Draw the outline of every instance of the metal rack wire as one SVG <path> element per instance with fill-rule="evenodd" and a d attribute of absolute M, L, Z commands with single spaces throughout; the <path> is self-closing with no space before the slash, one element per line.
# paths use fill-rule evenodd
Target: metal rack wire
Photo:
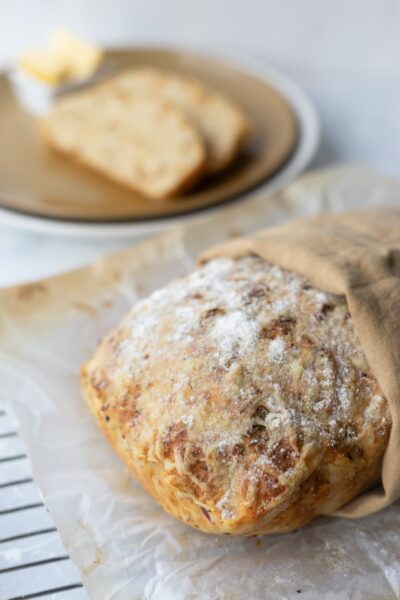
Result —
<path fill-rule="evenodd" d="M 26 453 L 18 434 L 16 423 L 0 404 L 0 600 L 24 600 L 42 598 L 58 600 L 89 600 L 80 580 L 79 572 L 68 556 L 52 519 L 43 502 L 38 489 L 33 481 L 31 467 Z"/>

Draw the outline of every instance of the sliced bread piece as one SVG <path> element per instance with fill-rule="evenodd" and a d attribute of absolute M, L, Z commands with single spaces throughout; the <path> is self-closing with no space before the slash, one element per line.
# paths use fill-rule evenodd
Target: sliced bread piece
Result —
<path fill-rule="evenodd" d="M 173 102 L 186 113 L 189 118 L 196 124 L 205 138 L 207 150 L 207 172 L 219 172 L 230 164 L 236 157 L 247 140 L 250 127 L 249 122 L 243 111 L 230 100 L 206 87 L 195 80 L 166 71 L 150 68 L 133 68 L 122 72 L 111 80 L 108 85 L 125 97 L 136 97 L 140 95 L 163 98 Z"/>
<path fill-rule="evenodd" d="M 116 93 L 108 84 L 101 84 L 88 90 L 75 93 L 58 100 L 49 114 L 41 123 L 41 129 L 48 144 L 59 151 L 119 182 L 153 199 L 163 199 L 179 194 L 194 184 L 204 172 L 206 161 L 206 151 L 202 136 L 184 113 L 172 103 L 154 95 L 125 95 Z"/>

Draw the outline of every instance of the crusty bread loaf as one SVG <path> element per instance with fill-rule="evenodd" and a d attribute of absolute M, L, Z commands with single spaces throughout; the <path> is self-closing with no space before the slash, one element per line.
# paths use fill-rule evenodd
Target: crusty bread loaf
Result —
<path fill-rule="evenodd" d="M 195 80 L 166 71 L 150 68 L 138 68 L 124 71 L 109 82 L 110 87 L 127 96 L 145 95 L 152 97 L 160 97 L 173 102 L 184 111 L 197 126 L 203 135 L 207 146 L 207 168 L 209 172 L 217 172 L 222 170 L 234 160 L 247 139 L 249 131 L 249 122 L 242 110 L 231 101 Z"/>
<path fill-rule="evenodd" d="M 206 154 L 203 140 L 196 128 L 179 108 L 159 97 L 130 96 L 128 100 L 103 83 L 88 90 L 69 95 L 57 101 L 50 113 L 42 122 L 41 129 L 45 139 L 51 146 L 119 182 L 126 185 L 151 198 L 161 199 L 183 192 L 198 180 L 205 168 Z"/>
<path fill-rule="evenodd" d="M 387 403 L 361 349 L 344 298 L 317 291 L 304 278 L 282 270 L 252 255 L 241 259 L 215 259 L 188 276 L 167 286 L 136 305 L 118 328 L 105 338 L 91 360 L 82 369 L 84 392 L 90 408 L 112 445 L 134 474 L 167 511 L 192 526 L 208 532 L 250 535 L 287 531 L 303 525 L 319 514 L 331 513 L 378 481 L 391 424 Z"/>

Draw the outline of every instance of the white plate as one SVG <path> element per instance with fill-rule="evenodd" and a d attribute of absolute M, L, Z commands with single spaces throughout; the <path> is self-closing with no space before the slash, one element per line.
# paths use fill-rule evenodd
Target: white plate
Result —
<path fill-rule="evenodd" d="M 211 54 L 208 50 L 207 54 L 211 57 L 232 65 L 239 66 L 275 87 L 290 103 L 297 117 L 299 128 L 299 141 L 293 154 L 285 166 L 267 181 L 234 202 L 242 202 L 250 198 L 265 196 L 284 186 L 304 170 L 314 156 L 318 146 L 320 135 L 319 121 L 315 108 L 303 90 L 288 77 L 262 61 L 239 54 L 216 51 Z M 221 211 L 225 208 L 221 206 L 204 210 L 198 213 L 184 215 L 166 219 L 137 223 L 78 223 L 65 220 L 55 220 L 17 213 L 3 208 L 0 209 L 0 222 L 12 226 L 28 231 L 66 236 L 91 238 L 140 237 L 159 232 L 179 223 L 203 219 L 213 212 Z"/>

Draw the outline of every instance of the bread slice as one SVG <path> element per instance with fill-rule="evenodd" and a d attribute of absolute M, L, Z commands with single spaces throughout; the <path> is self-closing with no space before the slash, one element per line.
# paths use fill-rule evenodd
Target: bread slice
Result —
<path fill-rule="evenodd" d="M 146 96 L 162 98 L 173 102 L 186 113 L 189 118 L 194 122 L 204 136 L 207 148 L 207 172 L 217 172 L 222 170 L 230 164 L 236 157 L 246 141 L 250 129 L 248 120 L 243 111 L 228 99 L 206 87 L 194 80 L 166 71 L 150 68 L 137 68 L 124 71 L 113 79 L 109 84 L 111 88 L 128 97 Z"/>
<path fill-rule="evenodd" d="M 156 96 L 118 94 L 109 84 L 101 84 L 88 90 L 75 93 L 58 100 L 49 114 L 41 123 L 41 130 L 47 143 L 59 151 L 127 186 L 153 199 L 163 199 L 179 194 L 194 184 L 204 172 L 206 160 L 205 146 L 201 135 L 183 112 L 172 103 Z"/>

